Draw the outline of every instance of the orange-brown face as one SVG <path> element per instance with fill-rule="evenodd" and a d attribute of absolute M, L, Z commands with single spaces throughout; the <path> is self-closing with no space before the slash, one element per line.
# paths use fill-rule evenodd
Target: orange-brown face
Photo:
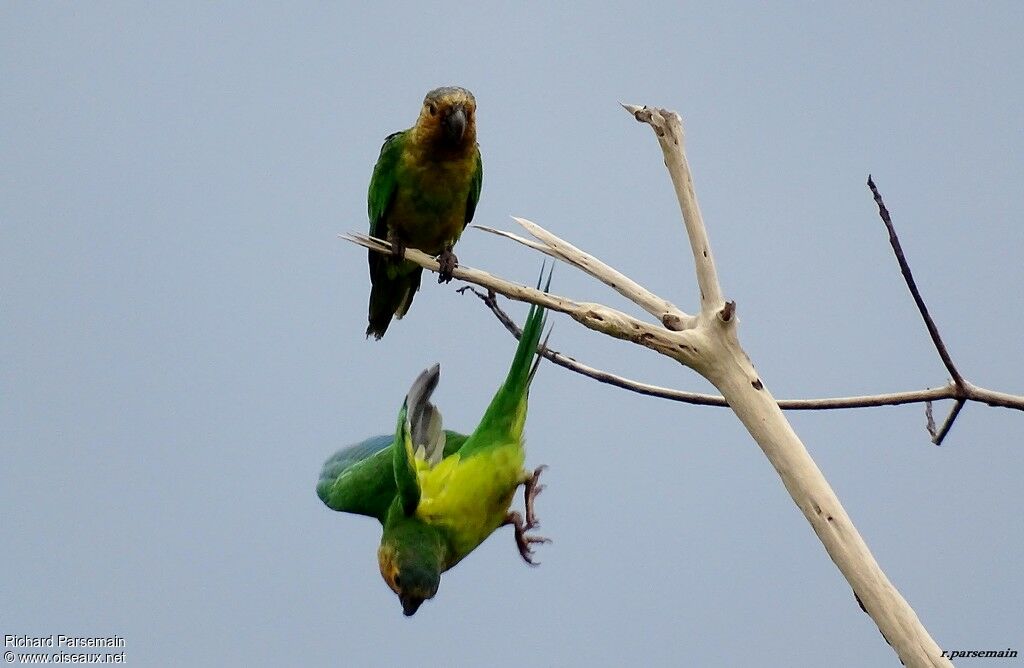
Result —
<path fill-rule="evenodd" d="M 401 555 L 393 545 L 382 543 L 378 551 L 378 559 L 381 575 L 389 587 L 399 597 L 405 616 L 412 616 L 424 601 L 435 596 L 439 584 L 440 574 L 438 567 L 430 568 L 423 560 L 417 560 L 413 554 Z"/>
<path fill-rule="evenodd" d="M 417 124 L 417 130 L 425 134 L 428 141 L 446 146 L 452 149 L 473 147 L 476 141 L 475 118 L 476 104 L 474 96 L 468 90 L 457 87 L 444 87 L 430 91 L 425 98 Z"/>
<path fill-rule="evenodd" d="M 401 591 L 396 579 L 398 577 L 399 569 L 395 559 L 396 551 L 392 546 L 383 544 L 379 547 L 378 554 L 378 559 L 380 571 L 383 578 L 387 584 L 396 594 L 400 595 Z"/>

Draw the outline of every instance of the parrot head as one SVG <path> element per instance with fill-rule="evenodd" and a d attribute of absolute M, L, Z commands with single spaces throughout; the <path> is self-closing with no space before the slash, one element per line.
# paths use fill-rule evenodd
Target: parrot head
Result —
<path fill-rule="evenodd" d="M 377 554 L 381 574 L 386 583 L 399 598 L 405 615 L 412 616 L 424 601 L 433 597 L 438 589 L 442 570 L 444 543 L 436 529 L 416 520 L 412 520 L 386 530 Z"/>
<path fill-rule="evenodd" d="M 464 88 L 456 87 L 441 87 L 431 91 L 426 95 L 416 126 L 418 134 L 422 133 L 429 144 L 445 147 L 451 150 L 469 150 L 476 146 L 475 116 L 476 102 L 472 93 Z"/>

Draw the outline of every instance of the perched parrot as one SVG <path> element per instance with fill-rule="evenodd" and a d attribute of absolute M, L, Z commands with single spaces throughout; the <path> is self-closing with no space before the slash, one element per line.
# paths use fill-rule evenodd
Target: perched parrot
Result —
<path fill-rule="evenodd" d="M 422 372 L 412 385 L 399 412 L 395 434 L 374 437 L 339 451 L 325 462 L 317 486 L 318 496 L 330 509 L 375 517 L 382 523 L 383 533 L 378 553 L 379 571 L 388 585 L 399 597 L 405 616 L 412 616 L 424 601 L 436 595 L 442 573 L 455 566 L 499 527 L 511 523 L 521 557 L 534 566 L 532 546 L 549 540 L 527 533 L 539 525 L 533 509 L 534 499 L 544 486 L 537 484 L 544 465 L 529 473 L 524 467 L 523 429 L 527 411 L 529 387 L 539 365 L 540 355 L 532 364 L 545 320 L 542 307 L 532 307 L 507 376 L 491 402 L 477 428 L 469 435 L 443 430 L 440 411 L 429 401 L 441 373 L 437 364 Z M 509 509 L 515 491 L 524 484 L 525 517 Z"/>
<path fill-rule="evenodd" d="M 476 103 L 472 93 L 460 87 L 443 87 L 430 91 L 426 96 L 414 127 L 390 135 L 385 140 L 371 178 L 368 196 L 369 234 L 393 243 L 391 256 L 369 251 L 371 289 L 366 337 L 382 338 L 393 317 L 401 319 L 407 312 L 420 283 L 422 268 L 404 259 L 404 248 L 412 247 L 437 257 L 440 264 L 439 282 L 449 282 L 458 261 L 452 249 L 467 224 L 472 220 L 480 194 L 483 176 L 481 155 L 477 144 L 475 120 Z"/>

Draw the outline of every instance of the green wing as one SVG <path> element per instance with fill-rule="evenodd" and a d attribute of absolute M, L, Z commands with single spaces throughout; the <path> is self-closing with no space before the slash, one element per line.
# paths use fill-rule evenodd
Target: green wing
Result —
<path fill-rule="evenodd" d="M 317 487 L 317 494 L 325 504 L 335 510 L 376 517 L 383 523 L 396 494 L 400 497 L 402 508 L 407 515 L 413 515 L 419 502 L 420 492 L 416 471 L 418 459 L 432 466 L 461 447 L 467 436 L 443 430 L 441 413 L 429 400 L 439 381 L 440 367 L 436 364 L 422 372 L 413 383 L 399 412 L 395 434 L 373 437 L 339 451 L 325 462 Z"/>
<path fill-rule="evenodd" d="M 386 240 L 388 232 L 385 219 L 395 193 L 397 182 L 397 166 L 406 137 L 407 131 L 400 131 L 386 137 L 383 144 L 370 181 L 368 196 L 368 213 L 370 224 L 369 235 Z M 380 254 L 371 254 L 371 259 Z"/>
<path fill-rule="evenodd" d="M 470 223 L 474 216 L 476 207 L 479 200 L 482 188 L 483 171 L 481 154 L 477 146 L 476 153 L 476 168 L 473 175 L 467 201 L 465 212 L 465 223 L 464 227 Z"/>
<path fill-rule="evenodd" d="M 395 437 L 388 435 L 383 435 L 369 438 L 359 443 L 339 450 L 324 463 L 316 488 L 319 498 L 329 507 L 335 510 L 371 516 L 382 520 L 395 494 L 394 478 L 389 449 Z"/>
<path fill-rule="evenodd" d="M 397 492 L 393 463 L 393 451 L 394 435 L 379 435 L 339 450 L 324 463 L 316 488 L 318 496 L 328 507 L 338 511 L 365 515 L 383 520 Z M 457 452 L 468 436 L 452 431 L 446 431 L 445 456 Z"/>
<path fill-rule="evenodd" d="M 393 317 L 401 318 L 407 311 L 420 284 L 422 268 L 410 262 L 394 263 L 386 256 L 374 251 L 368 251 L 368 259 L 371 282 L 371 291 L 368 309 L 368 326 L 365 334 L 380 339 L 386 331 Z M 395 198 L 398 184 L 398 166 L 409 130 L 390 134 L 385 140 L 371 178 L 368 195 L 368 210 L 371 236 L 387 240 L 390 230 L 388 225 L 389 211 Z"/>

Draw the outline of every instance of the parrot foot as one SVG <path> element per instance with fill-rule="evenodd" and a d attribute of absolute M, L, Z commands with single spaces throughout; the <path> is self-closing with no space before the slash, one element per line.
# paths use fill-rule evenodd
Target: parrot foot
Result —
<path fill-rule="evenodd" d="M 524 523 L 522 515 L 516 511 L 510 511 L 505 518 L 504 524 L 511 524 L 514 528 L 516 542 L 521 556 L 525 562 L 531 566 L 536 566 L 540 563 L 533 560 L 533 552 L 532 545 L 536 544 L 551 543 L 550 539 L 543 537 L 531 535 L 527 534 L 531 527 Z"/>
<path fill-rule="evenodd" d="M 539 526 L 539 521 L 536 516 L 534 510 L 534 503 L 535 499 L 546 486 L 539 484 L 539 479 L 541 474 L 548 466 L 542 465 L 535 469 L 531 477 L 525 481 L 524 490 L 524 495 L 526 514 L 526 521 L 525 528 L 529 530 Z"/>
<path fill-rule="evenodd" d="M 458 258 L 452 251 L 451 247 L 447 247 L 436 257 L 439 264 L 438 283 L 449 283 L 453 277 L 452 273 L 458 266 Z"/>
<path fill-rule="evenodd" d="M 391 256 L 393 261 L 400 261 L 405 259 L 405 255 L 406 245 L 397 235 L 392 232 L 388 232 L 387 239 L 391 244 Z"/>

